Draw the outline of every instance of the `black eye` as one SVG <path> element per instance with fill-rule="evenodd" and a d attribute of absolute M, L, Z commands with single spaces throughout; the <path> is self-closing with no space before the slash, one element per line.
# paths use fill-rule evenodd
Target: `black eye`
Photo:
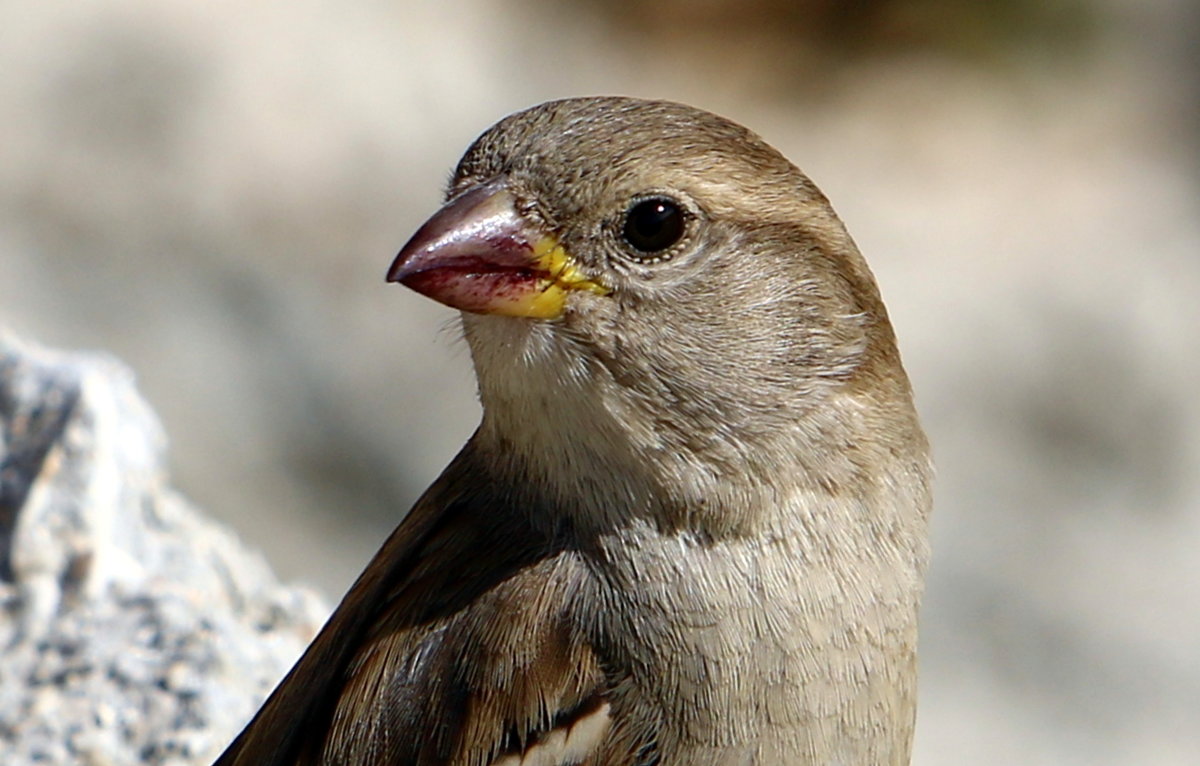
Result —
<path fill-rule="evenodd" d="M 667 198 L 655 197 L 636 202 L 626 213 L 623 236 L 627 243 L 639 252 L 648 254 L 661 252 L 676 244 L 685 234 L 685 213 L 677 203 Z"/>

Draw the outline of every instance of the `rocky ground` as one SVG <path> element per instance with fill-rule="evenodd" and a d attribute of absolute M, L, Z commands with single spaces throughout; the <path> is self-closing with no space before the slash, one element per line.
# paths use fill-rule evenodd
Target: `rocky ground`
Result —
<path fill-rule="evenodd" d="M 325 618 L 327 609 L 311 591 L 278 585 L 261 554 L 246 548 L 229 529 L 193 509 L 169 487 L 163 467 L 165 442 L 159 422 L 136 391 L 131 371 L 101 354 L 63 354 L 0 335 L 0 637 L 0 755 L 4 764 L 148 764 L 175 766 L 210 763 L 300 653 Z"/>

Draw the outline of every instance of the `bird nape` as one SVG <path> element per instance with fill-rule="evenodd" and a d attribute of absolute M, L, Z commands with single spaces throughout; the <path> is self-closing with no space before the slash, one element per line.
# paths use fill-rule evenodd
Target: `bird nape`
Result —
<path fill-rule="evenodd" d="M 930 460 L 888 318 L 870 270 L 825 197 L 805 175 L 756 135 L 726 119 L 680 104 L 624 98 L 577 98 L 547 103 L 507 117 L 478 138 L 458 164 L 444 204 L 399 252 L 387 278 L 459 310 L 478 378 L 483 417 L 476 433 L 388 539 L 298 663 L 220 759 L 219 766 L 446 764 L 470 766 L 563 765 L 908 764 L 915 713 L 917 614 L 927 557 Z"/>

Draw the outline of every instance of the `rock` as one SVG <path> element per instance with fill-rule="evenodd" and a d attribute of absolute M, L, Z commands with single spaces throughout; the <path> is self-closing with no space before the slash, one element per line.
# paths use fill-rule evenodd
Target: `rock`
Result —
<path fill-rule="evenodd" d="M 209 764 L 307 645 L 328 612 L 314 592 L 280 585 L 259 553 L 247 549 L 231 531 L 198 512 L 168 486 L 164 466 L 166 439 L 155 415 L 138 395 L 131 371 L 104 355 L 55 352 L 0 335 L 0 763 L 10 766 L 29 764 Z"/>

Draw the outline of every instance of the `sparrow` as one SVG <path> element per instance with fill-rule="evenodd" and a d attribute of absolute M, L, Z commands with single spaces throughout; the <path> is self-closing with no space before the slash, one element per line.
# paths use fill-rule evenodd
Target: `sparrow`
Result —
<path fill-rule="evenodd" d="M 804 764 L 908 764 L 915 713 L 917 616 L 928 552 L 931 463 L 886 311 L 868 266 L 824 195 L 780 153 L 732 121 L 678 103 L 597 96 L 549 102 L 507 117 L 478 137 L 456 167 L 443 206 L 407 241 L 387 278 L 459 310 L 478 380 L 483 419 L 474 435 L 391 535 L 298 663 L 219 760 L 217 766 L 359 766 L 451 764 L 455 766 L 702 766 Z"/>

